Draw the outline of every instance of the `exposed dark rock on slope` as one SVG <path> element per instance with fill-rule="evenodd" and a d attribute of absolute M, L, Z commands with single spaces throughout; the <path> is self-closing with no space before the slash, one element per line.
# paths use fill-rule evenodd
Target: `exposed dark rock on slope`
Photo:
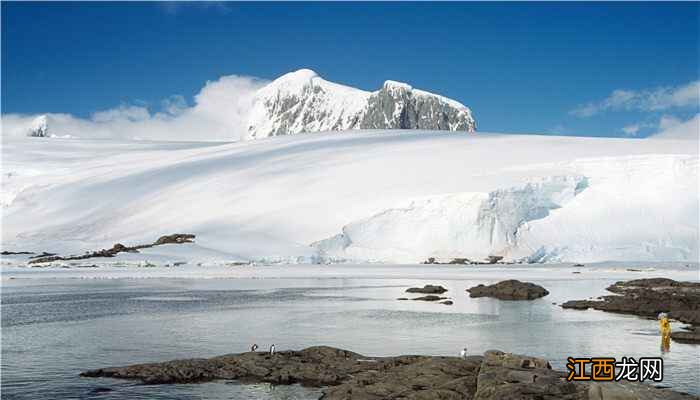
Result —
<path fill-rule="evenodd" d="M 190 234 L 174 234 L 162 236 L 154 242 L 150 244 L 131 246 L 126 246 L 120 243 L 114 244 L 112 248 L 89 252 L 82 255 L 62 256 L 53 255 L 49 254 L 31 259 L 28 263 L 33 264 L 57 261 L 79 260 L 91 258 L 106 257 L 113 257 L 122 252 L 138 252 L 139 249 L 147 248 L 167 244 L 179 244 L 192 242 L 196 235 Z"/>

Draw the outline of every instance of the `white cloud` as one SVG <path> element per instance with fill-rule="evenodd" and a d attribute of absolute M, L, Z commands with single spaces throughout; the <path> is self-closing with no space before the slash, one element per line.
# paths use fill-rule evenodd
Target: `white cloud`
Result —
<path fill-rule="evenodd" d="M 665 131 L 671 129 L 672 129 L 682 124 L 682 122 L 679 118 L 669 115 L 663 115 L 659 121 L 659 128 L 661 131 Z"/>
<path fill-rule="evenodd" d="M 593 102 L 576 107 L 570 114 L 580 117 L 589 117 L 602 112 L 609 111 L 631 110 L 644 111 L 660 111 L 674 108 L 693 107 L 698 107 L 700 100 L 700 81 L 695 81 L 680 86 L 672 87 L 659 87 L 640 91 L 618 89 L 613 91 L 608 97 L 598 102 Z"/>
<path fill-rule="evenodd" d="M 194 105 L 189 107 L 184 97 L 176 95 L 163 100 L 161 104 L 162 109 L 157 112 L 152 112 L 143 105 L 121 105 L 117 108 L 95 112 L 90 118 L 81 118 L 66 114 L 47 114 L 50 134 L 61 136 L 67 135 L 84 138 L 112 138 L 154 140 L 198 140 L 221 141 L 238 140 L 246 135 L 247 130 L 248 114 L 252 106 L 255 92 L 268 82 L 256 78 L 232 75 L 222 77 L 215 81 L 209 81 L 194 98 Z M 23 136 L 27 134 L 35 115 L 4 114 L 2 118 L 2 136 Z"/>
<path fill-rule="evenodd" d="M 131 121 L 142 121 L 148 119 L 150 116 L 149 110 L 145 107 L 140 106 L 120 105 L 119 107 L 108 110 L 100 111 L 93 113 L 91 119 L 95 122 Z"/>
<path fill-rule="evenodd" d="M 623 127 L 622 130 L 626 136 L 636 136 L 639 131 L 642 127 L 641 124 L 633 124 Z"/>
<path fill-rule="evenodd" d="M 167 114 L 175 116 L 183 113 L 187 108 L 187 103 L 184 97 L 180 95 L 173 95 L 161 101 L 161 107 L 163 111 Z"/>
<path fill-rule="evenodd" d="M 666 139 L 679 139 L 694 140 L 698 141 L 700 138 L 700 113 L 687 120 L 683 121 L 675 117 L 666 115 L 661 117 L 658 128 L 659 132 L 654 135 L 653 138 Z"/>

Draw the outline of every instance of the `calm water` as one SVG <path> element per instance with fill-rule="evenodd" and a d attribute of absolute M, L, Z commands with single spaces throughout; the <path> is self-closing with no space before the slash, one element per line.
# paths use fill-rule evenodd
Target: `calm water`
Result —
<path fill-rule="evenodd" d="M 602 295 L 605 287 L 616 279 L 536 279 L 552 293 L 545 298 L 529 302 L 506 302 L 490 299 L 470 299 L 463 290 L 478 283 L 493 283 L 492 279 L 368 279 L 327 277 L 315 279 L 125 279 L 113 280 L 33 279 L 4 281 L 2 290 L 2 399 L 140 399 L 318 399 L 320 391 L 293 386 L 243 385 L 228 381 L 194 385 L 151 386 L 107 379 L 79 378 L 79 372 L 86 369 L 178 358 L 205 357 L 247 350 L 253 342 L 264 348 L 274 342 L 278 349 L 298 349 L 313 345 L 331 345 L 370 355 L 422 354 L 455 355 L 465 346 L 475 355 L 492 348 L 550 358 L 554 367 L 563 370 L 566 356 L 664 356 L 664 385 L 700 395 L 699 346 L 672 343 L 670 353 L 661 354 L 656 321 L 593 311 L 564 310 L 551 303 Z M 397 300 L 407 287 L 429 283 L 444 285 L 455 302 L 454 306 Z"/>

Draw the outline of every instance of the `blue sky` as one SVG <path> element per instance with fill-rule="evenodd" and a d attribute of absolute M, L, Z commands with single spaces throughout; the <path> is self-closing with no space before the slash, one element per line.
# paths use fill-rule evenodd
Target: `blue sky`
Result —
<path fill-rule="evenodd" d="M 311 68 L 327 79 L 368 90 L 378 89 L 384 80 L 394 79 L 459 100 L 473 109 L 480 131 L 643 136 L 655 131 L 663 119 L 687 120 L 699 111 L 692 84 L 699 79 L 699 3 L 619 3 L 364 3 L 220 3 L 198 4 L 176 3 L 2 3 L 2 112 L 28 114 L 50 112 L 68 113 L 86 118 L 97 111 L 127 105 L 148 106 L 154 113 L 167 97 L 182 94 L 189 105 L 205 83 L 225 75 L 246 75 L 269 79 L 295 69 Z"/>

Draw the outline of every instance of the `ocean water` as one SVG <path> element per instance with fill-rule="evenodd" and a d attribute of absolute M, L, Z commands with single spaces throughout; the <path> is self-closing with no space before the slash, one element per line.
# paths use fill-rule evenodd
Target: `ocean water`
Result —
<path fill-rule="evenodd" d="M 672 342 L 670 352 L 661 353 L 657 321 L 595 311 L 564 310 L 557 305 L 567 300 L 601 296 L 605 287 L 620 279 L 606 278 L 604 274 L 538 273 L 533 281 L 546 287 L 551 294 L 535 301 L 517 302 L 469 298 L 464 289 L 480 283 L 494 283 L 493 274 L 466 273 L 430 274 L 418 279 L 415 268 L 364 278 L 360 274 L 324 273 L 319 278 L 291 275 L 275 278 L 265 275 L 231 279 L 156 278 L 150 279 L 67 279 L 30 274 L 11 280 L 3 273 L 2 300 L 2 399 L 318 399 L 319 389 L 291 386 L 255 385 L 224 382 L 184 385 L 143 385 L 135 382 L 78 377 L 81 370 L 179 358 L 204 357 L 247 351 L 254 342 L 264 349 L 274 342 L 278 350 L 299 349 L 314 345 L 330 345 L 374 356 L 408 354 L 457 355 L 464 346 L 470 354 L 479 354 L 490 348 L 548 358 L 555 368 L 564 370 L 567 357 L 664 357 L 664 386 L 700 395 L 699 346 Z M 431 283 L 445 286 L 454 305 L 395 300 L 406 296 L 405 288 Z M 528 271 L 518 270 L 500 278 L 528 279 Z M 291 268 L 324 268 L 312 266 L 287 266 Z"/>

